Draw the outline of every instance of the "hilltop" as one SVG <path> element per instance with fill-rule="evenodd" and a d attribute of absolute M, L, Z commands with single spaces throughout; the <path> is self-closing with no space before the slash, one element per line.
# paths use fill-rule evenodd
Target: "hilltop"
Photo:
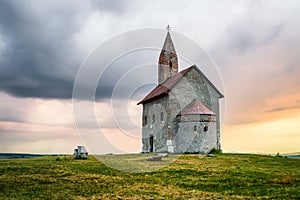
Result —
<path fill-rule="evenodd" d="M 288 159 L 288 158 L 246 154 L 247 155 L 219 154 L 215 157 L 199 157 L 199 155 L 183 155 L 171 164 L 165 167 L 155 171 L 146 173 L 131 173 L 119 171 L 108 167 L 92 157 L 86 160 L 74 160 L 72 156 L 60 156 L 62 157 L 49 156 L 37 158 L 15 159 L 6 159 L 0 160 L 0 199 L 114 199 L 189 199 L 189 198 L 200 199 L 299 199 L 300 195 L 299 191 L 300 187 L 300 159 Z M 148 161 L 144 161 L 145 157 L 150 155 L 136 154 L 138 155 L 130 155 L 130 159 L 134 158 L 146 165 Z M 120 158 L 127 155 L 120 155 L 115 158 Z"/>

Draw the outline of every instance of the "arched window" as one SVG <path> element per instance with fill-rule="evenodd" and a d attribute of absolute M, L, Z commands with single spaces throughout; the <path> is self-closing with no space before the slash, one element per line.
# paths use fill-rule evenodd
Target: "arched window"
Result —
<path fill-rule="evenodd" d="M 204 125 L 204 132 L 207 132 L 208 130 L 208 126 L 206 125 Z"/>
<path fill-rule="evenodd" d="M 195 124 L 194 126 L 194 132 L 198 131 L 197 130 L 197 126 Z"/>
<path fill-rule="evenodd" d="M 147 125 L 147 116 L 144 116 L 144 126 Z"/>
<path fill-rule="evenodd" d="M 154 125 L 155 121 L 155 115 L 153 115 L 152 118 L 152 122 Z"/>
<path fill-rule="evenodd" d="M 161 122 L 164 121 L 164 116 L 162 111 L 160 114 Z"/>
<path fill-rule="evenodd" d="M 170 72 L 172 72 L 173 68 L 172 70 L 172 60 L 171 62 L 170 60 L 169 65 Z"/>

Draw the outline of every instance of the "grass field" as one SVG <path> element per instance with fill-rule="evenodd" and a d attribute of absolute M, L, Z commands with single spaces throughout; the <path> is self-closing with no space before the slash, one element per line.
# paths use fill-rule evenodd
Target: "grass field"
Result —
<path fill-rule="evenodd" d="M 291 159 L 259 155 L 242 155 L 220 154 L 215 157 L 200 157 L 197 155 L 184 155 L 177 159 L 172 164 L 158 170 L 146 173 L 131 173 L 119 171 L 108 167 L 92 157 L 87 160 L 75 160 L 70 156 L 56 158 L 52 156 L 29 159 L 6 159 L 0 160 L 0 199 L 300 199 L 300 159 Z M 117 160 L 121 158 L 128 158 L 132 164 L 136 162 L 145 165 L 154 165 L 150 162 L 145 160 L 145 156 L 152 156 L 148 154 L 140 155 L 129 155 L 115 156 Z"/>

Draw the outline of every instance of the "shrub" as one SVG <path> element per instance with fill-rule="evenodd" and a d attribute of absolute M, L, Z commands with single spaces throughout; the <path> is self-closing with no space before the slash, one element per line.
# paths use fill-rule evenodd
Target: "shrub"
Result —
<path fill-rule="evenodd" d="M 56 157 L 56 161 L 62 161 L 67 159 L 64 157 Z"/>
<path fill-rule="evenodd" d="M 222 152 L 222 150 L 220 149 L 215 148 L 217 147 L 213 147 L 213 149 L 208 153 L 211 154 L 221 154 Z"/>

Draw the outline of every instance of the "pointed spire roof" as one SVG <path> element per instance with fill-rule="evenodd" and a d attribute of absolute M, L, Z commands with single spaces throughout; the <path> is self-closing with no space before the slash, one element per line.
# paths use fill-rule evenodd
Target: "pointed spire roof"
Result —
<path fill-rule="evenodd" d="M 158 62 L 158 84 L 160 84 L 167 80 L 169 78 L 173 76 L 177 73 L 178 73 L 178 58 L 176 54 L 175 48 L 169 32 L 168 31 L 162 48 Z"/>
<path fill-rule="evenodd" d="M 162 52 L 165 51 L 169 53 L 177 54 L 176 53 L 175 48 L 170 34 L 168 31 L 167 34 L 162 50 Z"/>
<path fill-rule="evenodd" d="M 213 112 L 199 101 L 195 99 L 193 100 L 192 100 L 190 104 L 189 104 L 184 108 L 182 110 L 179 115 L 191 115 L 195 114 L 202 115 L 200 114 L 209 115 L 215 115 L 215 113 Z"/>

